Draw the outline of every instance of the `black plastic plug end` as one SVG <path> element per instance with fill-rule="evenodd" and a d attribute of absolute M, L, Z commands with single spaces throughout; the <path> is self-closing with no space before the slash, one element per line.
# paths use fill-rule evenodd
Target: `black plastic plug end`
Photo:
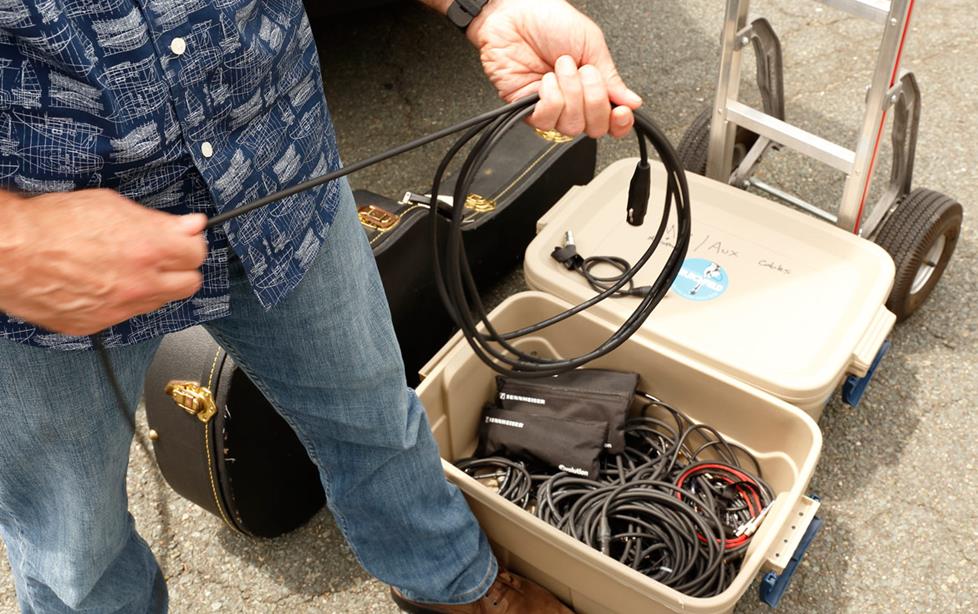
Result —
<path fill-rule="evenodd" d="M 650 196 L 651 182 L 651 169 L 648 162 L 640 161 L 637 165 L 630 182 L 628 197 L 627 220 L 630 225 L 641 226 L 644 222 Z"/>
<path fill-rule="evenodd" d="M 562 246 L 555 247 L 550 256 L 563 265 L 569 270 L 574 270 L 583 265 L 584 258 L 578 254 L 573 238 L 573 233 L 568 230 L 565 234 L 564 240 Z"/>
<path fill-rule="evenodd" d="M 610 555 L 611 533 L 610 525 L 606 516 L 602 516 L 599 525 L 599 543 L 601 552 L 606 555 Z"/>
<path fill-rule="evenodd" d="M 575 245 L 571 244 L 561 247 L 555 247 L 551 255 L 556 260 L 563 265 L 569 270 L 575 269 L 583 264 L 583 257 L 578 254 Z"/>

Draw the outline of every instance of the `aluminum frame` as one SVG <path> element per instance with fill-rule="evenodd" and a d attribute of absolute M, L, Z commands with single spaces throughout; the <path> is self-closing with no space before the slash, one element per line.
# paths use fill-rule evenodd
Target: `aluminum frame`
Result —
<path fill-rule="evenodd" d="M 920 113 L 919 89 L 913 74 L 900 71 L 900 63 L 915 0 L 815 0 L 821 3 L 882 24 L 884 29 L 867 97 L 864 117 L 855 148 L 851 150 L 784 122 L 780 42 L 767 21 L 760 19 L 748 24 L 749 0 L 727 0 L 722 38 L 720 71 L 709 140 L 707 175 L 716 180 L 742 185 L 749 183 L 791 204 L 810 211 L 812 206 L 768 184 L 757 185 L 750 176 L 768 147 L 784 145 L 829 165 L 847 175 L 837 216 L 820 216 L 832 220 L 842 229 L 865 236 L 871 235 L 901 197 L 909 192 Z M 883 196 L 866 216 L 865 208 L 888 110 L 892 105 L 896 111 L 893 132 L 894 162 L 889 185 Z M 742 51 L 752 41 L 758 57 L 758 82 L 764 102 L 764 113 L 739 102 Z M 739 125 L 761 136 L 737 169 L 732 169 L 736 130 Z"/>

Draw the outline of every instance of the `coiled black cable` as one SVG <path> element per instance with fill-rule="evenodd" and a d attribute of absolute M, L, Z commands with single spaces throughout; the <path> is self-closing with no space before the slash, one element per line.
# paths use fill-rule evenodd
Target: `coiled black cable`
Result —
<path fill-rule="evenodd" d="M 591 256 L 584 258 L 577 270 L 594 290 L 603 291 L 613 286 L 630 270 L 631 266 L 624 258 L 616 256 Z M 650 289 L 642 287 L 636 288 L 633 279 L 629 279 L 626 288 L 617 291 L 615 296 L 644 296 Z M 616 269 L 619 273 L 612 275 L 597 275 L 593 270 L 599 266 L 607 266 Z"/>
<path fill-rule="evenodd" d="M 567 231 L 564 238 L 563 245 L 554 248 L 551 257 L 569 270 L 577 273 L 582 276 L 593 290 L 600 292 L 607 290 L 616 284 L 632 269 L 632 265 L 624 258 L 617 256 L 593 256 L 585 257 L 578 253 L 573 240 L 573 235 L 572 231 Z M 613 297 L 645 297 L 652 289 L 648 286 L 636 287 L 633 279 L 628 279 L 625 287 L 614 292 Z M 615 269 L 617 273 L 609 275 L 599 275 L 594 271 L 599 265 Z"/>
<path fill-rule="evenodd" d="M 652 143 L 666 169 L 667 176 L 666 195 L 658 228 L 647 250 L 634 266 L 587 301 L 531 326 L 501 334 L 493 325 L 482 302 L 466 259 L 462 235 L 463 210 L 459 206 L 453 209 L 444 260 L 437 249 L 437 212 L 432 208 L 430 215 L 435 257 L 435 271 L 438 290 L 449 313 L 478 357 L 498 373 L 528 377 L 549 376 L 577 368 L 612 351 L 637 332 L 664 296 L 677 276 L 688 249 L 690 230 L 689 193 L 684 169 L 667 137 L 643 113 L 635 112 L 635 132 L 639 143 L 640 159 L 629 190 L 628 221 L 636 225 L 641 223 L 648 198 L 648 142 Z M 591 350 L 573 358 L 548 358 L 520 350 L 514 342 L 517 338 L 532 334 L 563 321 L 606 299 L 620 294 L 623 288 L 631 286 L 633 278 L 655 253 L 666 230 L 673 206 L 676 210 L 677 239 L 662 270 L 634 311 L 607 340 Z M 432 200 L 437 201 L 443 176 L 451 161 L 468 142 L 479 136 L 462 164 L 455 187 L 453 202 L 463 202 L 479 168 L 508 129 L 528 115 L 537 101 L 534 96 L 511 105 L 494 119 L 472 127 L 453 145 L 438 167 L 432 186 Z"/>
<path fill-rule="evenodd" d="M 533 474 L 526 468 L 534 459 L 464 459 L 455 464 L 474 477 L 503 477 L 496 490 L 500 495 L 571 536 L 651 578 L 693 597 L 709 597 L 723 592 L 736 575 L 753 533 L 773 500 L 773 491 L 762 479 L 760 466 L 747 449 L 727 440 L 711 426 L 695 423 L 678 409 L 641 391 L 638 412 L 623 423 L 626 443 L 623 453 L 602 455 L 598 477 L 594 480 L 561 471 L 547 475 Z M 529 481 L 534 487 L 528 494 L 524 487 Z"/>
<path fill-rule="evenodd" d="M 532 477 L 524 463 L 501 457 L 488 457 L 486 458 L 472 458 L 456 463 L 457 467 L 479 481 L 490 480 L 495 481 L 497 493 L 501 496 L 525 509 L 529 506 L 532 489 Z"/>

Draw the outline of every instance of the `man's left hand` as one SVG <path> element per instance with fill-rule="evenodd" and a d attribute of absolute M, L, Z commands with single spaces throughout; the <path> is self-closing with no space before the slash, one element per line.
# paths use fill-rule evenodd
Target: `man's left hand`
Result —
<path fill-rule="evenodd" d="M 641 105 L 642 99 L 626 86 L 617 71 L 600 28 L 564 0 L 491 0 L 467 29 L 467 36 L 478 49 L 485 72 L 504 100 L 511 102 L 536 92 L 540 93 L 540 101 L 530 119 L 531 124 L 542 130 L 554 130 L 574 137 L 583 132 L 595 138 L 610 134 L 618 138 L 628 133 L 634 122 L 633 110 Z"/>

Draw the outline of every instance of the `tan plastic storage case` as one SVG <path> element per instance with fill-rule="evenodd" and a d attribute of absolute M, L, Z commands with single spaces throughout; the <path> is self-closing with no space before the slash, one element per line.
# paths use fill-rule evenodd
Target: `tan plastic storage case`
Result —
<path fill-rule="evenodd" d="M 444 466 L 448 478 L 462 489 L 502 564 L 541 583 L 582 614 L 650 614 L 658 612 L 718 613 L 731 611 L 761 569 L 783 570 L 817 509 L 817 503 L 803 496 L 817 463 L 821 448 L 821 433 L 811 417 L 799 409 L 673 349 L 658 344 L 649 337 L 636 336 L 590 366 L 639 372 L 642 389 L 682 409 L 695 421 L 712 425 L 728 438 L 750 450 L 760 461 L 764 477 L 778 495 L 770 511 L 755 536 L 740 571 L 726 591 L 712 598 L 691 598 L 647 577 L 590 548 L 513 505 L 445 461 Z M 475 449 L 482 408 L 495 391 L 494 372 L 479 359 L 459 334 L 422 371 L 424 378 L 417 392 L 427 411 L 443 460 L 452 461 L 472 455 Z M 567 357 L 588 352 L 610 336 L 616 327 L 593 314 L 583 313 L 518 342 L 521 349 L 545 355 Z M 571 306 L 564 301 L 537 291 L 513 295 L 490 314 L 493 325 L 506 331 L 533 324 Z"/>
<path fill-rule="evenodd" d="M 691 200 L 692 236 L 687 258 L 698 257 L 722 264 L 730 280 L 725 292 L 711 301 L 692 301 L 669 292 L 638 334 L 749 383 L 807 411 L 817 419 L 830 396 L 847 374 L 864 376 L 896 319 L 884 306 L 894 279 L 894 265 L 888 254 L 878 246 L 827 223 L 727 185 L 690 173 L 688 177 Z M 578 252 L 585 256 L 620 256 L 634 263 L 645 250 L 658 225 L 664 201 L 665 172 L 661 165 L 653 162 L 653 189 L 645 225 L 634 228 L 625 222 L 627 190 L 637 159 L 625 159 L 612 164 L 588 185 L 572 189 L 538 224 L 538 235 L 527 249 L 524 267 L 528 286 L 578 304 L 595 294 L 586 281 L 551 258 L 553 247 L 561 245 L 566 230 L 572 230 Z M 608 299 L 588 311 L 602 319 L 618 325 L 634 311 L 638 298 Z M 636 278 L 638 285 L 649 284 L 660 271 L 669 251 L 665 245 Z M 675 240 L 675 213 L 664 243 Z"/>

